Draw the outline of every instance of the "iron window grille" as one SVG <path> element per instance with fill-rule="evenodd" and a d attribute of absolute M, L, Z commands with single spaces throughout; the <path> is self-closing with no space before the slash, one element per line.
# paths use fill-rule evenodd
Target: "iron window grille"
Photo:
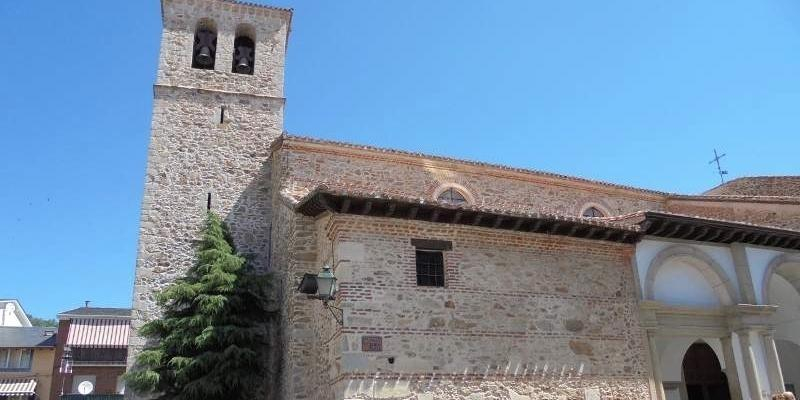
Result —
<path fill-rule="evenodd" d="M 416 252 L 416 277 L 418 286 L 423 286 L 444 287 L 444 263 L 442 251 L 430 250 L 424 250 L 418 249 Z"/>

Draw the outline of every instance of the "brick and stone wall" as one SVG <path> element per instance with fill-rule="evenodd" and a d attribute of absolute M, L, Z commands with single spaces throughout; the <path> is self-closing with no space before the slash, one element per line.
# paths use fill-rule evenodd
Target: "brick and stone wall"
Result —
<path fill-rule="evenodd" d="M 330 363 L 326 375 L 336 387 L 335 397 L 326 391 L 307 393 L 307 398 L 368 398 L 475 399 L 583 398 L 584 390 L 597 390 L 607 398 L 635 399 L 648 398 L 647 376 L 648 368 L 642 333 L 638 325 L 635 290 L 631 262 L 633 246 L 544 235 L 503 232 L 487 229 L 379 218 L 337 215 L 317 220 L 317 246 L 328 246 L 333 239 L 341 294 L 338 302 L 346 314 L 340 336 L 330 333 L 332 317 L 313 300 L 295 299 L 315 317 L 303 314 L 311 330 L 302 336 L 308 345 L 326 343 L 323 353 L 290 354 L 296 364 Z M 446 253 L 446 288 L 416 287 L 414 248 L 410 243 L 411 238 L 451 240 L 454 248 Z M 375 352 L 361 351 L 364 337 L 381 338 L 382 350 Z M 298 382 L 318 373 L 306 370 Z"/>
<path fill-rule="evenodd" d="M 566 179 L 542 173 L 522 172 L 507 168 L 474 165 L 470 163 L 428 157 L 387 150 L 356 148 L 349 146 L 319 143 L 302 138 L 286 137 L 281 144 L 287 170 L 281 190 L 283 194 L 294 199 L 300 198 L 322 183 L 330 187 L 385 194 L 433 199 L 438 189 L 453 184 L 463 187 L 478 206 L 486 206 L 501 210 L 524 212 L 544 212 L 578 216 L 587 204 L 597 204 L 613 216 L 643 210 L 662 210 L 665 198 L 663 194 L 578 179 Z"/>

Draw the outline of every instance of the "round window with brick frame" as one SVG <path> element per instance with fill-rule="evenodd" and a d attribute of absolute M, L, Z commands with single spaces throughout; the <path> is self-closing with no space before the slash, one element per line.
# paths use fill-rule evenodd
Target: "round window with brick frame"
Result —
<path fill-rule="evenodd" d="M 462 205 L 467 203 L 467 200 L 463 193 L 456 189 L 451 187 L 447 189 L 440 193 L 437 199 L 440 202 L 453 205 Z"/>
<path fill-rule="evenodd" d="M 584 217 L 591 218 L 596 218 L 605 217 L 604 213 L 601 210 L 596 207 L 589 207 L 583 212 L 582 216 Z"/>

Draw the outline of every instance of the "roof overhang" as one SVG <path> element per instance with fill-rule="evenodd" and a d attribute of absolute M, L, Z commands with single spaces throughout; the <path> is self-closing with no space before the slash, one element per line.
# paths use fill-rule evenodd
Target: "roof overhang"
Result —
<path fill-rule="evenodd" d="M 638 224 L 645 235 L 674 239 L 680 239 L 692 241 L 720 243 L 740 243 L 796 250 L 800 250 L 800 232 L 774 227 L 699 217 L 648 211 L 628 217 L 628 221 Z"/>
<path fill-rule="evenodd" d="M 376 217 L 382 217 L 489 228 L 514 231 L 546 234 L 623 243 L 635 243 L 640 239 L 641 233 L 638 226 L 606 221 L 596 218 L 581 218 L 539 213 L 531 214 L 513 213 L 467 206 L 456 206 L 416 199 L 326 191 L 318 189 L 302 199 L 295 207 L 296 211 L 307 216 L 317 216 L 325 212 Z"/>

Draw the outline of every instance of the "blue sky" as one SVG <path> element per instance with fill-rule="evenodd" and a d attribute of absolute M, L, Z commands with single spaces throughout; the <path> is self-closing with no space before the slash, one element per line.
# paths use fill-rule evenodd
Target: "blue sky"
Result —
<path fill-rule="evenodd" d="M 728 154 L 723 161 L 731 176 L 797 174 L 800 109 L 800 3 L 794 0 L 704 2 L 580 1 L 283 1 L 272 4 L 295 8 L 286 72 L 286 130 L 294 133 L 526 167 L 680 193 L 698 193 L 719 183 L 709 162 L 714 147 Z M 90 300 L 97 306 L 130 306 L 139 216 L 160 31 L 159 1 L 0 1 L 0 49 L 4 62 L 0 63 L 0 132 L 4 141 L 0 149 L 0 224 L 0 297 L 19 298 L 29 313 L 46 318 Z"/>

